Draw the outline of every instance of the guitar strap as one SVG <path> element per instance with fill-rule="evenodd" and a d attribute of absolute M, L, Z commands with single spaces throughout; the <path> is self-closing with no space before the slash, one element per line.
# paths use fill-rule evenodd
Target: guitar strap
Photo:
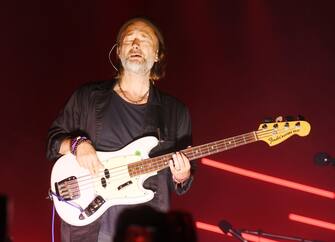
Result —
<path fill-rule="evenodd" d="M 148 108 L 146 116 L 145 127 L 145 136 L 152 135 L 158 138 L 159 142 L 160 143 L 164 142 L 166 135 L 164 124 L 164 113 L 162 109 L 161 105 L 152 104 L 154 105 L 149 105 Z"/>

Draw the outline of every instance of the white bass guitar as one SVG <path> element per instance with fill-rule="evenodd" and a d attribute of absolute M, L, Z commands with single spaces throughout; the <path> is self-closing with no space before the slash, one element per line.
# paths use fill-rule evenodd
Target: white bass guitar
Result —
<path fill-rule="evenodd" d="M 103 163 L 104 167 L 97 175 L 93 176 L 85 169 L 79 166 L 74 155 L 70 154 L 65 155 L 56 161 L 53 167 L 51 175 L 51 195 L 57 212 L 64 221 L 72 225 L 79 226 L 90 224 L 102 215 L 110 206 L 124 204 L 137 204 L 146 202 L 152 199 L 154 195 L 153 191 L 143 188 L 143 182 L 149 177 L 157 174 L 158 171 L 168 167 L 168 162 L 172 157 L 172 153 L 152 158 L 148 157 L 150 150 L 158 144 L 158 140 L 154 137 L 148 136 L 135 141 L 118 151 L 112 152 L 97 152 L 99 160 Z M 310 126 L 308 122 L 304 121 L 291 121 L 287 122 L 264 123 L 260 125 L 258 130 L 244 134 L 197 146 L 188 148 L 181 151 L 187 156 L 189 160 L 193 160 L 240 146 L 262 140 L 272 146 L 282 142 L 292 136 L 296 134 L 300 136 L 306 136 L 310 131 Z"/>

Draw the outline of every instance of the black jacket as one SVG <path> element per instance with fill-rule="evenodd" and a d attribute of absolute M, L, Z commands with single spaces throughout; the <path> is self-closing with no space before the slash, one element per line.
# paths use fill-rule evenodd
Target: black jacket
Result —
<path fill-rule="evenodd" d="M 61 156 L 58 152 L 62 141 L 68 137 L 75 137 L 79 135 L 85 135 L 95 144 L 99 137 L 102 126 L 102 117 L 108 105 L 111 94 L 115 81 L 104 81 L 87 84 L 76 90 L 50 128 L 48 133 L 47 156 L 49 160 L 55 161 Z M 160 140 L 159 145 L 152 150 L 150 154 L 151 157 L 185 148 L 191 144 L 191 121 L 187 107 L 179 101 L 173 97 L 163 93 L 151 84 L 146 117 L 144 135 L 154 135 Z M 171 188 L 174 188 L 177 194 L 183 194 L 190 188 L 193 178 L 193 176 L 181 186 L 173 183 L 169 169 L 165 169 L 157 175 L 146 180 L 144 186 L 155 191 L 155 197 L 150 203 L 161 210 L 167 210 L 169 207 L 169 196 Z M 192 163 L 192 174 L 195 166 Z M 99 151 L 99 146 L 95 148 Z"/>

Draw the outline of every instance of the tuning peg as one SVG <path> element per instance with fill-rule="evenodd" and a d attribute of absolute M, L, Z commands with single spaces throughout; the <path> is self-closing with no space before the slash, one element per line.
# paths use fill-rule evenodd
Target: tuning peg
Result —
<path fill-rule="evenodd" d="M 294 117 L 290 115 L 286 116 L 285 117 L 285 121 L 289 122 L 290 121 L 294 121 Z"/>
<path fill-rule="evenodd" d="M 277 116 L 275 120 L 275 122 L 282 122 L 283 121 L 283 117 L 281 116 Z"/>
<path fill-rule="evenodd" d="M 274 121 L 271 117 L 267 117 L 264 119 L 264 123 L 273 123 Z"/>
<path fill-rule="evenodd" d="M 298 115 L 298 120 L 303 121 L 306 119 L 301 115 Z"/>

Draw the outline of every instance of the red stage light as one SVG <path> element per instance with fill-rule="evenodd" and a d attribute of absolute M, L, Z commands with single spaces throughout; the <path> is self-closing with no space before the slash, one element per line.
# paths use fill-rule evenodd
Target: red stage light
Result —
<path fill-rule="evenodd" d="M 289 214 L 289 216 L 288 216 L 290 220 L 307 224 L 323 228 L 331 230 L 335 230 L 335 224 L 316 219 L 305 217 L 300 215 L 294 214 Z"/>
<path fill-rule="evenodd" d="M 211 160 L 207 159 L 208 158 L 203 158 L 201 161 L 202 164 L 223 170 L 233 173 L 252 178 L 270 183 L 298 190 L 320 196 L 332 199 L 335 199 L 335 193 L 331 191 L 326 190 L 294 182 L 271 176 L 241 168 L 230 165 L 224 163 Z"/>

